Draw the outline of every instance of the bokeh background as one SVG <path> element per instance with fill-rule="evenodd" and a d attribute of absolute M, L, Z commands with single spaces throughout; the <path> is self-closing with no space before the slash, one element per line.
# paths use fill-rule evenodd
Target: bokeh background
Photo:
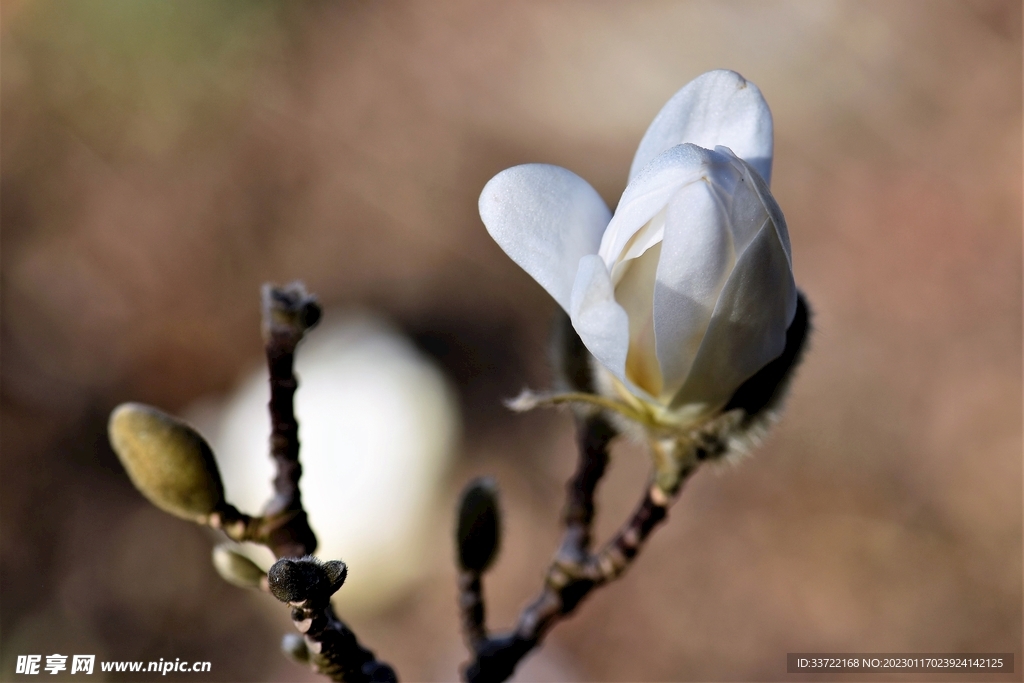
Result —
<path fill-rule="evenodd" d="M 709 68 L 734 68 L 762 88 L 775 117 L 774 193 L 788 218 L 798 283 L 814 307 L 816 330 L 782 422 L 758 454 L 732 470 L 699 472 L 632 570 L 557 628 L 519 680 L 786 680 L 786 652 L 1016 652 L 1016 673 L 984 680 L 1021 680 L 1022 552 L 1021 3 L 1014 1 L 883 0 L 876 2 L 322 2 L 177 0 L 173 2 L 4 0 L 2 7 L 2 222 L 0 264 L 2 418 L 0 478 L 0 680 L 13 679 L 16 654 L 95 653 L 99 659 L 209 659 L 209 681 L 316 681 L 280 655 L 276 644 L 291 623 L 273 599 L 225 585 L 210 567 L 208 533 L 154 510 L 134 491 L 105 441 L 106 416 L 122 400 L 139 400 L 180 412 L 204 397 L 226 396 L 261 361 L 257 294 L 261 282 L 301 279 L 331 307 L 370 310 L 387 317 L 447 374 L 461 405 L 464 435 L 440 482 L 414 584 L 380 609 L 351 616 L 352 627 L 408 681 L 454 680 L 461 658 L 449 537 L 455 493 L 473 474 L 494 473 L 502 487 L 506 515 L 504 552 L 486 584 L 492 626 L 507 626 L 534 592 L 557 541 L 562 487 L 575 458 L 570 416 L 561 412 L 509 413 L 500 399 L 549 382 L 545 347 L 554 303 L 490 241 L 475 211 L 479 190 L 493 174 L 516 163 L 548 162 L 574 169 L 615 206 L 636 145 L 654 114 L 679 87 Z M 600 494 L 600 531 L 610 533 L 631 509 L 647 474 L 643 449 L 621 443 Z"/>

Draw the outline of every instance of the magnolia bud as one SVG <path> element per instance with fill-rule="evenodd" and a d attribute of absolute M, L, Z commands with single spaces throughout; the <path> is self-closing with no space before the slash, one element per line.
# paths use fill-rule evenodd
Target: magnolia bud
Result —
<path fill-rule="evenodd" d="M 108 427 L 110 443 L 136 488 L 157 507 L 176 516 L 200 523 L 206 523 L 208 516 L 224 503 L 224 490 L 213 453 L 203 438 L 189 426 L 152 407 L 135 403 L 127 403 L 119 406 L 112 412 Z"/>
<path fill-rule="evenodd" d="M 212 562 L 219 575 L 226 581 L 234 585 L 245 588 L 258 588 L 265 576 L 265 572 L 250 559 L 238 551 L 233 544 L 226 543 L 214 547 L 212 554 Z"/>
<path fill-rule="evenodd" d="M 274 596 L 282 602 L 297 603 L 307 600 L 322 601 L 326 602 L 343 584 L 347 577 L 347 567 L 345 563 L 337 560 L 324 562 L 310 556 L 294 559 L 284 558 L 277 561 L 268 572 L 269 589 Z"/>
<path fill-rule="evenodd" d="M 491 477 L 481 477 L 470 482 L 462 493 L 459 507 L 456 534 L 459 564 L 463 569 L 480 573 L 486 570 L 496 557 L 500 542 L 500 512 L 497 496 L 497 485 Z"/>

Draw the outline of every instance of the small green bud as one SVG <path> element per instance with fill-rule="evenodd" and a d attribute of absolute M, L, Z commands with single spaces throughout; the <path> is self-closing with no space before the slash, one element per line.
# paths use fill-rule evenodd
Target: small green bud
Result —
<path fill-rule="evenodd" d="M 481 477 L 470 482 L 463 491 L 459 506 L 456 536 L 459 564 L 464 570 L 483 572 L 490 566 L 496 556 L 500 545 L 501 525 L 496 483 L 491 477 Z"/>
<path fill-rule="evenodd" d="M 283 636 L 281 644 L 282 651 L 291 659 L 297 663 L 302 664 L 308 664 L 310 654 L 304 638 L 300 635 L 296 633 L 288 633 Z"/>
<path fill-rule="evenodd" d="M 234 544 L 226 543 L 215 546 L 212 552 L 212 562 L 219 575 L 226 581 L 234 585 L 245 588 L 258 588 L 266 574 L 253 561 L 237 550 Z"/>
<path fill-rule="evenodd" d="M 110 442 L 135 487 L 158 508 L 176 516 L 200 523 L 206 523 L 209 515 L 224 504 L 223 485 L 212 450 L 202 437 L 190 427 L 176 419 L 152 407 L 135 403 L 127 403 L 119 406 L 112 412 L 108 427 Z"/>

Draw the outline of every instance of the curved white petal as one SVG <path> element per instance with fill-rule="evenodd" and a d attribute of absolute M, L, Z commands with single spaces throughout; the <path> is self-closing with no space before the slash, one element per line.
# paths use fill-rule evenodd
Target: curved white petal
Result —
<path fill-rule="evenodd" d="M 734 265 L 736 256 L 729 225 L 730 215 L 709 178 L 703 177 L 701 182 L 690 183 L 679 190 L 668 205 L 664 239 L 654 287 L 653 307 L 655 342 L 662 378 L 662 391 L 670 397 L 681 387 L 691 368 L 723 287 Z"/>
<path fill-rule="evenodd" d="M 773 125 L 770 111 L 759 89 L 734 71 L 716 70 L 701 75 L 685 86 L 670 99 L 654 119 L 641 141 L 630 169 L 630 181 L 639 174 L 644 167 L 665 150 L 683 143 L 692 143 L 711 150 L 718 145 L 725 145 L 753 166 L 766 182 L 770 184 L 773 150 Z"/>
<path fill-rule="evenodd" d="M 713 153 L 708 150 L 690 144 L 672 147 L 656 157 L 628 184 L 601 241 L 598 252 L 610 270 L 629 253 L 630 258 L 635 257 L 661 239 L 661 232 L 657 230 L 646 231 L 633 245 L 629 244 L 642 228 L 666 206 L 674 193 L 685 184 L 698 181 L 704 172 L 704 165 Z"/>
<path fill-rule="evenodd" d="M 567 169 L 545 164 L 527 164 L 507 169 L 493 177 L 484 187 L 479 200 L 479 212 L 488 232 L 509 257 L 529 274 L 568 312 L 579 263 L 583 256 L 596 253 L 611 215 L 600 195 L 584 180 Z"/>
<path fill-rule="evenodd" d="M 708 410 L 718 408 L 725 404 L 739 385 L 780 354 L 784 350 L 786 331 L 793 319 L 796 308 L 796 288 L 788 255 L 780 237 L 785 228 L 768 221 L 739 259 L 723 290 L 689 375 L 672 402 L 673 408 L 689 404 L 703 404 Z"/>
<path fill-rule="evenodd" d="M 719 146 L 710 155 L 715 163 L 709 164 L 708 175 L 715 193 L 727 217 L 727 222 L 737 257 L 745 250 L 771 215 L 766 208 L 765 197 L 771 198 L 771 194 L 758 174 L 745 162 L 737 157 L 727 147 Z M 781 210 L 777 214 L 781 222 Z"/>
<path fill-rule="evenodd" d="M 730 149 L 723 147 L 718 147 L 715 151 L 730 157 L 735 160 L 738 168 L 743 175 L 744 179 L 748 184 L 748 188 L 754 191 L 764 210 L 775 226 L 790 265 L 792 266 L 791 245 L 786 222 L 782 212 L 770 190 L 766 181 L 746 162 L 734 155 Z"/>
<path fill-rule="evenodd" d="M 569 312 L 572 323 L 584 344 L 597 360 L 620 380 L 625 381 L 625 367 L 629 343 L 629 321 L 625 310 L 616 302 L 609 272 L 602 259 L 596 255 L 587 255 L 580 260 L 578 272 L 572 291 Z"/>

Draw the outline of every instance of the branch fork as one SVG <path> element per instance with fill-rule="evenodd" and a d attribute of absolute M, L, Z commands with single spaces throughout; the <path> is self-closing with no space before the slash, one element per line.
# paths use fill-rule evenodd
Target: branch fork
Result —
<path fill-rule="evenodd" d="M 574 611 L 592 591 L 622 575 L 634 560 L 651 532 L 663 521 L 674 498 L 666 496 L 657 485 L 650 485 L 634 512 L 614 537 L 596 553 L 591 550 L 596 488 L 607 467 L 609 458 L 608 447 L 617 432 L 603 416 L 577 417 L 579 456 L 576 471 L 566 486 L 567 500 L 562 516 L 563 532 L 561 543 L 546 573 L 540 592 L 524 610 L 512 631 L 489 636 L 484 623 L 485 605 L 482 593 L 482 571 L 464 567 L 459 578 L 459 601 L 465 638 L 473 657 L 463 670 L 465 680 L 475 683 L 503 681 L 510 677 L 519 661 L 539 644 L 550 629 Z"/>

